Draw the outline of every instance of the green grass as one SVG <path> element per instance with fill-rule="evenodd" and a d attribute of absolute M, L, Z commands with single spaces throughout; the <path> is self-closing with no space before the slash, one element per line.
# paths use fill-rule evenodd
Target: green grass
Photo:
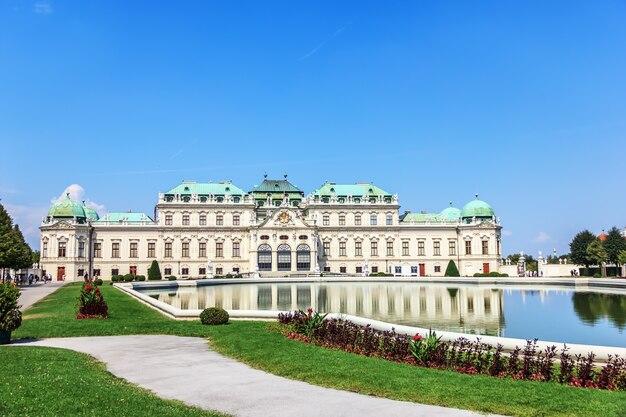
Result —
<path fill-rule="evenodd" d="M 553 383 L 544 383 L 477 376 L 410 366 L 318 347 L 287 339 L 275 332 L 268 331 L 268 323 L 234 321 L 225 326 L 204 326 L 197 322 L 183 322 L 171 320 L 109 286 L 103 286 L 104 295 L 109 305 L 111 318 L 106 320 L 74 320 L 74 306 L 78 291 L 78 286 L 66 286 L 27 311 L 22 326 L 13 337 L 50 337 L 127 334 L 170 334 L 209 337 L 212 345 L 217 351 L 258 368 L 275 374 L 324 386 L 401 400 L 466 409 L 489 413 L 526 416 L 626 416 L 626 392 L 615 392 L 574 388 Z"/>
<path fill-rule="evenodd" d="M 67 350 L 37 347 L 3 347 L 0 351 L 0 389 L 2 396 L 0 403 L 0 416 L 134 416 L 138 417 L 167 416 L 212 417 L 224 415 L 185 405 L 181 402 L 161 399 L 148 391 L 135 386 L 115 377 L 105 370 L 104 365 L 87 355 Z"/>

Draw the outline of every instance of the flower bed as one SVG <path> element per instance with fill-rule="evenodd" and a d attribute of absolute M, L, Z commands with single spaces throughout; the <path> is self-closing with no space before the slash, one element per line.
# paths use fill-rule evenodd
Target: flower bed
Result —
<path fill-rule="evenodd" d="M 523 348 L 517 347 L 513 352 L 505 353 L 501 345 L 494 346 L 481 342 L 479 337 L 476 342 L 463 338 L 450 342 L 442 342 L 433 331 L 426 335 L 417 334 L 412 337 L 398 334 L 393 331 L 379 331 L 367 326 L 361 326 L 345 320 L 335 319 L 328 320 L 309 309 L 308 312 L 298 311 L 279 315 L 281 330 L 288 338 L 325 347 L 412 365 L 449 370 L 469 374 L 477 374 L 522 380 L 549 381 L 580 387 L 614 390 L 626 390 L 626 359 L 618 357 L 610 357 L 605 365 L 600 368 L 594 366 L 594 354 L 590 353 L 586 356 L 568 354 L 567 347 L 560 350 L 553 346 L 540 351 L 537 347 L 537 340 L 528 340 Z"/>
<path fill-rule="evenodd" d="M 90 281 L 83 284 L 78 300 L 78 312 L 75 317 L 78 319 L 107 318 L 108 316 L 108 306 L 104 299 L 100 290 L 93 282 Z"/>

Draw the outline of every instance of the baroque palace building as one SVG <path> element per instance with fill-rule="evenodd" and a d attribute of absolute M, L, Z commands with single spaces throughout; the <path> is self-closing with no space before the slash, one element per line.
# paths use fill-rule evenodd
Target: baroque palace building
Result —
<path fill-rule="evenodd" d="M 187 181 L 159 196 L 153 218 L 142 212 L 111 212 L 101 217 L 83 203 L 66 198 L 53 204 L 41 225 L 41 268 L 58 279 L 76 280 L 88 273 L 106 278 L 118 274 L 145 274 L 153 259 L 158 261 L 163 275 L 174 275 L 180 278 L 200 278 L 229 274 L 256 276 L 309 275 L 319 273 L 362 275 L 381 272 L 410 276 L 443 276 L 449 261 L 454 259 L 462 275 L 497 271 L 501 261 L 501 225 L 490 205 L 476 198 L 460 209 L 451 206 L 438 213 L 399 213 L 399 198 L 370 183 L 342 184 L 327 182 L 308 195 L 288 181 L 286 176 L 280 180 L 266 179 L 247 193 L 230 182 L 206 183 Z"/>

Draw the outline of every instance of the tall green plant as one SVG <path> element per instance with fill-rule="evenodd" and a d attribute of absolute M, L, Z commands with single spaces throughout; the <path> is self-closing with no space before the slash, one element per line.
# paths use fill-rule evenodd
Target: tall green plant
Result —
<path fill-rule="evenodd" d="M 588 230 L 583 230 L 575 236 L 570 244 L 570 248 L 571 254 L 570 258 L 573 263 L 579 265 L 584 265 L 587 269 L 594 262 L 589 256 L 587 249 L 589 245 L 595 240 L 596 240 L 596 236 Z"/>
<path fill-rule="evenodd" d="M 6 282 L 8 283 L 0 283 L 0 330 L 10 332 L 17 329 L 21 324 L 22 316 L 19 307 L 18 302 L 20 294 L 20 290 L 16 285 Z"/>
<path fill-rule="evenodd" d="M 612 227 L 608 232 L 606 238 L 603 242 L 603 246 L 606 251 L 607 255 L 608 261 L 618 266 L 622 263 L 619 257 L 620 252 L 626 251 L 626 241 L 619 230 L 615 227 Z"/>
<path fill-rule="evenodd" d="M 602 276 L 605 276 L 605 263 L 608 259 L 608 255 L 601 241 L 597 239 L 588 245 L 587 249 L 588 257 L 596 264 L 601 267 Z"/>
<path fill-rule="evenodd" d="M 448 264 L 445 272 L 445 276 L 448 277 L 459 277 L 460 275 L 459 271 L 454 261 L 455 260 L 450 260 Z"/>
<path fill-rule="evenodd" d="M 162 278 L 160 268 L 157 261 L 153 260 L 148 270 L 148 280 L 161 280 Z"/>

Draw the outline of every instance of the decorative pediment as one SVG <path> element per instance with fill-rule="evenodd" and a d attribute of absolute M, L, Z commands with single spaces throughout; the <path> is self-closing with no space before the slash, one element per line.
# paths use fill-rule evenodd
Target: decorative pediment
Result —
<path fill-rule="evenodd" d="M 306 223 L 299 212 L 300 211 L 295 210 L 290 207 L 281 207 L 273 211 L 259 227 L 260 229 L 272 227 L 285 228 L 310 228 L 311 226 Z"/>

